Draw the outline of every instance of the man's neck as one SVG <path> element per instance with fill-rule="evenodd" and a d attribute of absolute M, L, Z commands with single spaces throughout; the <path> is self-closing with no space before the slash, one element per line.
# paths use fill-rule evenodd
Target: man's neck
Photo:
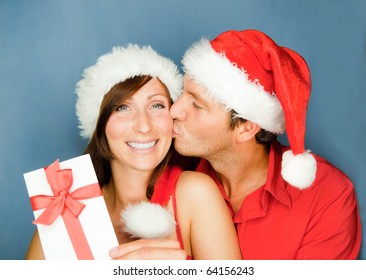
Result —
<path fill-rule="evenodd" d="M 222 184 L 228 197 L 229 198 L 235 213 L 239 210 L 246 196 L 253 192 L 265 184 L 267 178 L 268 164 L 268 153 L 263 145 L 255 145 L 249 149 L 238 151 L 240 150 L 233 151 L 223 156 L 218 160 L 209 159 L 209 161 Z"/>

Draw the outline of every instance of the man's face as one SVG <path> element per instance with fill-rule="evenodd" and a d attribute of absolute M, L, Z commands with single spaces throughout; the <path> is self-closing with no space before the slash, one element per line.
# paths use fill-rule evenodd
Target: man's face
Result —
<path fill-rule="evenodd" d="M 197 86 L 193 80 L 185 76 L 184 81 L 184 88 L 183 93 L 171 107 L 170 113 L 174 120 L 173 138 L 175 138 L 174 145 L 177 151 L 183 155 L 199 157 L 210 160 L 212 157 L 216 158 L 224 151 L 231 148 L 232 130 L 229 129 L 228 113 L 222 105 L 213 101 L 205 90 Z"/>

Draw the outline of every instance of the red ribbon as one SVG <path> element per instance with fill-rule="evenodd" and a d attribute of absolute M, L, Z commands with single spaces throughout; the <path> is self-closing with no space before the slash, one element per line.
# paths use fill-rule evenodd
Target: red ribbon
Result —
<path fill-rule="evenodd" d="M 33 211 L 46 208 L 43 212 L 33 223 L 36 224 L 40 224 L 51 225 L 60 214 L 63 219 L 78 259 L 82 259 L 89 260 L 94 259 L 82 227 L 78 218 L 85 206 L 85 205 L 77 200 L 86 199 L 100 196 L 102 195 L 100 187 L 98 183 L 89 185 L 79 188 L 72 192 L 69 191 L 73 183 L 72 170 L 70 169 L 66 169 L 60 170 L 59 161 L 57 160 L 45 169 L 47 180 L 52 190 L 54 196 L 40 195 L 34 196 L 30 198 Z"/>

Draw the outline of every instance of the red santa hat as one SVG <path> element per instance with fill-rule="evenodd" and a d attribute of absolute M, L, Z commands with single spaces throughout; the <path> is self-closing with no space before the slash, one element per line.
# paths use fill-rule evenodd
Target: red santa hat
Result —
<path fill-rule="evenodd" d="M 119 46 L 113 47 L 111 52 L 103 55 L 98 59 L 96 64 L 85 69 L 83 73 L 83 78 L 76 84 L 76 92 L 77 96 L 76 111 L 79 120 L 81 132 L 81 136 L 90 140 L 95 129 L 99 113 L 101 103 L 104 97 L 113 86 L 135 76 L 144 75 L 148 75 L 161 80 L 166 86 L 174 102 L 181 93 L 181 86 L 182 78 L 177 67 L 172 60 L 160 55 L 149 46 L 139 46 L 135 44 L 130 44 L 125 47 Z"/>
<path fill-rule="evenodd" d="M 211 41 L 202 39 L 191 46 L 184 55 L 182 61 L 185 73 L 199 85 L 206 89 L 213 99 L 236 111 L 238 116 L 256 123 L 266 130 L 276 134 L 280 134 L 286 131 L 291 149 L 283 154 L 282 167 L 282 177 L 290 184 L 301 189 L 309 187 L 315 179 L 316 171 L 316 160 L 309 150 L 304 149 L 306 122 L 306 114 L 311 88 L 310 72 L 305 60 L 293 50 L 279 46 L 269 37 L 260 31 L 253 30 L 236 31 L 232 30 L 221 34 Z"/>

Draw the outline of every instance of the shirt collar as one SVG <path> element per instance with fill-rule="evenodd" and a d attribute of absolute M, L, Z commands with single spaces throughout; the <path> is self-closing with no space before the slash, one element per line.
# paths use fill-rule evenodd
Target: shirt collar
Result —
<path fill-rule="evenodd" d="M 263 186 L 247 196 L 246 201 L 246 205 L 242 206 L 234 218 L 234 222 L 238 222 L 255 218 L 266 215 L 268 202 L 270 196 L 291 209 L 291 200 L 286 188 L 286 184 L 281 175 L 282 152 L 283 146 L 277 141 L 273 141 L 270 148 L 268 169 L 266 182 Z M 222 185 L 208 161 L 202 159 L 197 167 L 197 171 L 205 173 L 209 175 L 213 178 L 220 190 L 233 216 L 233 211 L 228 197 Z"/>
<path fill-rule="evenodd" d="M 284 146 L 283 146 L 276 140 L 272 142 L 270 150 L 268 167 L 267 178 L 266 182 L 264 186 L 264 190 L 268 192 L 276 199 L 291 209 L 291 200 L 286 188 L 287 184 L 282 177 L 281 173 L 282 159 L 283 150 Z"/>

